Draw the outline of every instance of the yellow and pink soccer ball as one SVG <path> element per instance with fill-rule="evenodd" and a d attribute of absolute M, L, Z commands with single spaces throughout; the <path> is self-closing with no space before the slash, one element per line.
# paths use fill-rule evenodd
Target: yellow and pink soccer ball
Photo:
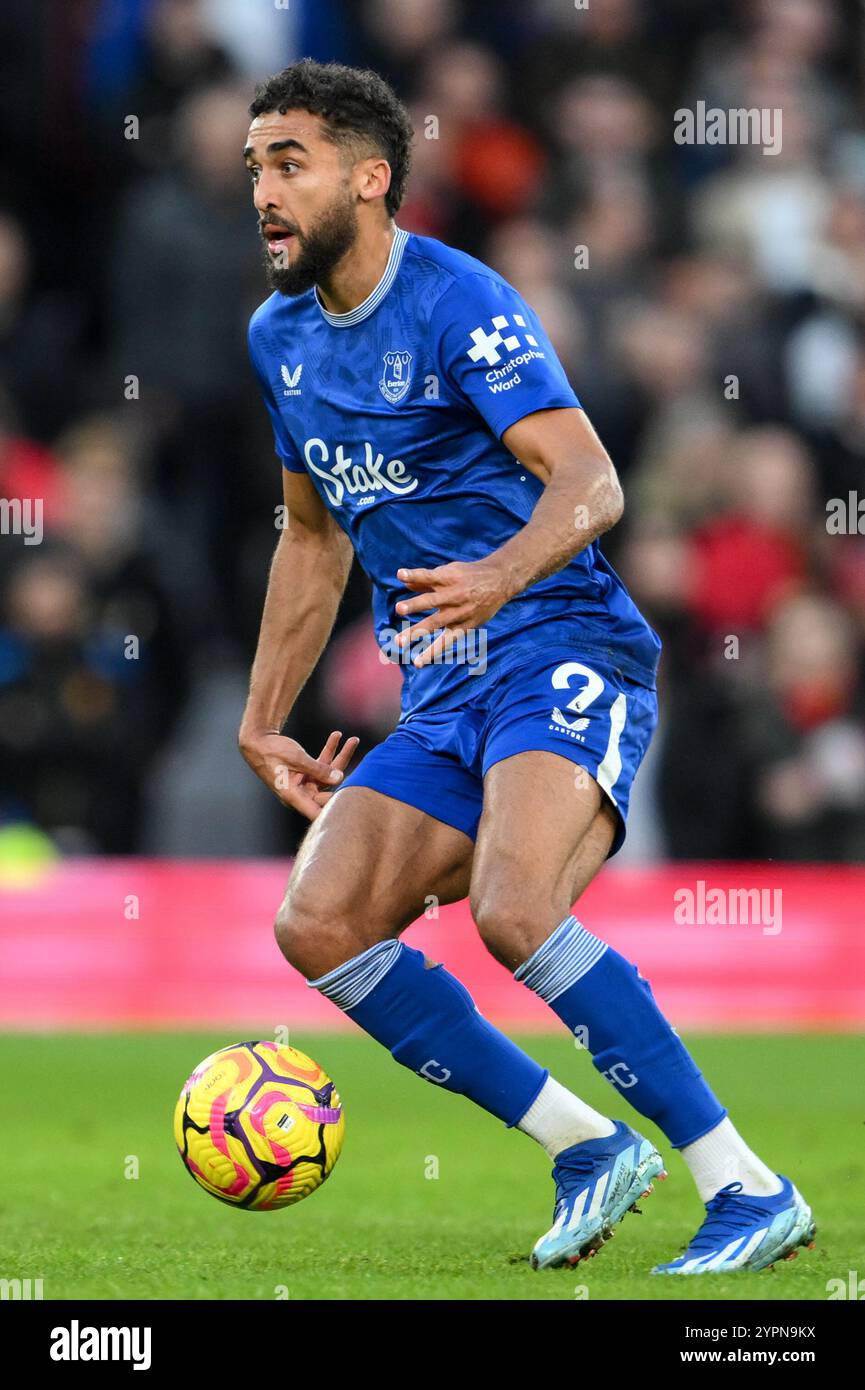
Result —
<path fill-rule="evenodd" d="M 343 1108 L 333 1082 L 317 1063 L 295 1048 L 269 1041 L 240 1042 L 214 1052 L 198 1065 L 185 1083 L 174 1110 L 174 1137 L 185 1167 L 203 1189 L 227 1204 L 247 1210 L 271 1210 L 295 1204 L 315 1191 L 330 1174 L 341 1151 L 345 1125 Z"/>

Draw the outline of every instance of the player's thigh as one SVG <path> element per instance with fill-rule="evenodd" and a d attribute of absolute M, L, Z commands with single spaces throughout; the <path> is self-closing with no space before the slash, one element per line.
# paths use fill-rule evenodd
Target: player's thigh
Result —
<path fill-rule="evenodd" d="M 471 886 L 474 915 L 488 947 L 502 960 L 523 959 L 549 935 L 608 857 L 623 842 L 631 786 L 655 727 L 658 706 L 655 691 L 626 677 L 621 670 L 563 647 L 533 652 L 493 690 L 483 744 L 484 800 Z"/>
<path fill-rule="evenodd" d="M 619 825 L 616 811 L 591 775 L 568 758 L 546 751 L 526 751 L 500 761 L 490 768 L 485 779 L 484 804 L 472 868 L 470 894 L 474 919 L 487 945 L 499 959 L 513 968 L 523 961 L 546 939 L 601 868 L 609 854 Z"/>
<path fill-rule="evenodd" d="M 296 859 L 275 927 L 282 952 L 306 975 L 322 974 L 385 938 L 396 936 L 421 914 L 433 894 L 440 904 L 458 900 L 467 895 L 473 846 L 469 836 L 410 805 L 366 787 L 347 786 L 334 795 L 308 831 Z"/>

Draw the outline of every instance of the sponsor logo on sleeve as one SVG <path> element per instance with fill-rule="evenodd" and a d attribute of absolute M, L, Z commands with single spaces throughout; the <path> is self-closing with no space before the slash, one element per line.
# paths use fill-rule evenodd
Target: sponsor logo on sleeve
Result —
<path fill-rule="evenodd" d="M 509 390 L 520 383 L 521 379 L 518 368 L 535 358 L 542 359 L 546 356 L 539 347 L 537 338 L 526 330 L 520 335 L 512 329 L 527 330 L 526 318 L 519 314 L 513 314 L 513 326 L 506 315 L 498 315 L 491 320 L 492 333 L 482 326 L 478 326 L 468 334 L 472 345 L 467 351 L 468 358 L 474 363 L 485 362 L 489 368 L 484 375 L 490 392 L 496 394 Z"/>

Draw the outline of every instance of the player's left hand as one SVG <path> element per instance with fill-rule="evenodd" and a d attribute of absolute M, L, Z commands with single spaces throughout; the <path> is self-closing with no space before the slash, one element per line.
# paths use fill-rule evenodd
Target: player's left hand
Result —
<path fill-rule="evenodd" d="M 399 601 L 395 607 L 397 614 L 405 616 L 434 609 L 429 615 L 401 632 L 396 639 L 396 645 L 402 649 L 427 634 L 438 632 L 437 638 L 412 661 L 415 667 L 425 666 L 435 661 L 468 631 L 483 627 L 509 598 L 500 569 L 488 559 L 470 562 L 453 562 L 431 569 L 399 569 L 396 576 L 406 587 L 417 592 L 412 598 Z"/>

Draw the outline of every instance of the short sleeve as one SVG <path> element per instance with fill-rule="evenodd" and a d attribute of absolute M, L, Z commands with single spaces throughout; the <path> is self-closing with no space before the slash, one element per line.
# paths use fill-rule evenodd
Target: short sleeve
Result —
<path fill-rule="evenodd" d="M 435 305 L 430 323 L 443 374 L 482 416 L 498 439 L 515 422 L 538 410 L 581 406 L 536 313 L 510 285 L 492 276 L 476 273 L 457 278 Z"/>
<path fill-rule="evenodd" d="M 307 471 L 303 462 L 286 428 L 275 399 L 273 391 L 259 360 L 254 324 L 251 323 L 248 336 L 248 346 L 251 363 L 258 379 L 262 395 L 272 423 L 276 452 L 284 467 L 293 472 L 303 473 Z"/>

